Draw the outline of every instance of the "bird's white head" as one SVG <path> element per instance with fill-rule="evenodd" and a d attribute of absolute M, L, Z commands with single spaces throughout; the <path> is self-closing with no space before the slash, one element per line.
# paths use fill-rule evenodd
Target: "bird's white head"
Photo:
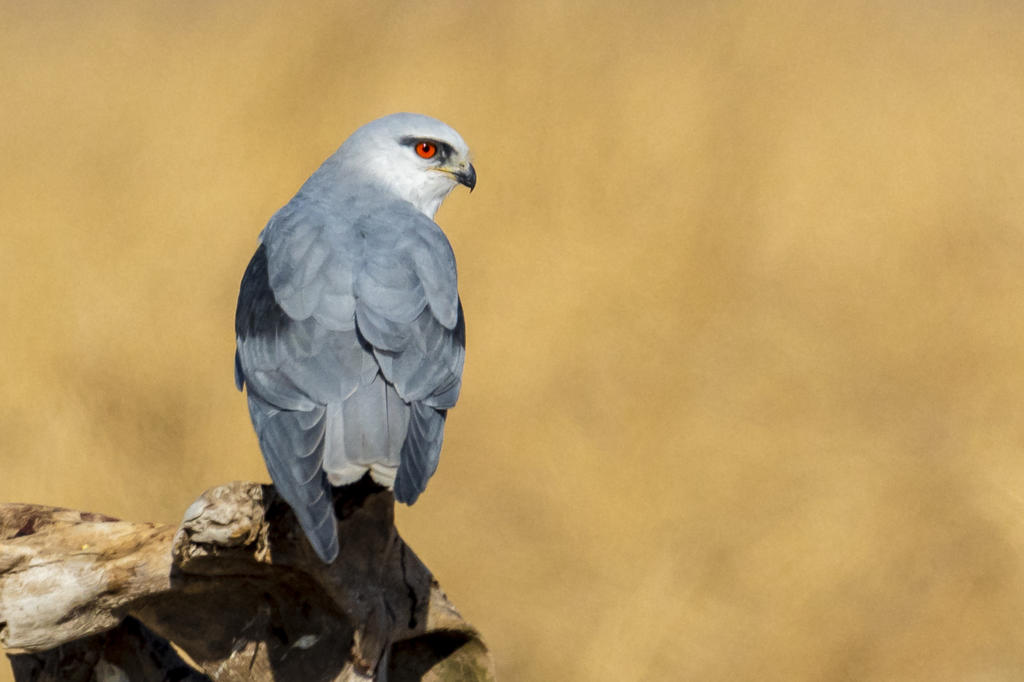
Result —
<path fill-rule="evenodd" d="M 441 203 L 457 184 L 462 184 L 473 190 L 476 182 L 476 175 L 467 145 L 456 131 L 442 122 L 424 115 L 408 113 L 397 113 L 373 121 L 356 130 L 335 154 L 334 159 L 346 179 L 358 178 L 382 187 L 391 194 L 412 204 L 428 217 L 433 218 Z"/>

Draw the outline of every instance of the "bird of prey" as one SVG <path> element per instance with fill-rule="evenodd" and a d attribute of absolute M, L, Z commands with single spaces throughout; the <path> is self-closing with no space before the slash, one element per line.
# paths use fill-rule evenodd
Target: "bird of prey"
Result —
<path fill-rule="evenodd" d="M 438 465 L 447 410 L 455 405 L 460 390 L 465 348 L 465 329 L 452 247 L 433 218 L 443 200 L 459 183 L 473 189 L 477 179 L 466 144 L 457 132 L 437 119 L 400 112 L 361 126 L 301 187 L 295 196 L 270 219 L 242 279 L 236 314 L 235 380 L 240 391 L 245 385 L 250 415 L 270 475 L 320 558 L 330 564 L 339 553 L 331 487 L 353 483 L 368 473 L 378 484 L 392 488 L 397 501 L 413 504 Z"/>

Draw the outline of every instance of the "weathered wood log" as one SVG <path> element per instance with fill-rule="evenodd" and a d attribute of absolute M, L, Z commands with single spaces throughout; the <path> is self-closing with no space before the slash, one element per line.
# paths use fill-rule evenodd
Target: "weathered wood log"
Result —
<path fill-rule="evenodd" d="M 334 500 L 341 548 L 337 561 L 327 566 L 316 557 L 289 509 L 271 487 L 240 481 L 208 490 L 191 505 L 180 528 L 160 524 L 127 522 L 96 514 L 25 504 L 0 504 L 0 642 L 8 651 L 17 682 L 52 680 L 299 680 L 306 682 L 337 680 L 494 680 L 492 660 L 478 632 L 461 618 L 424 565 L 399 536 L 393 524 L 394 496 L 368 480 L 338 490 Z"/>

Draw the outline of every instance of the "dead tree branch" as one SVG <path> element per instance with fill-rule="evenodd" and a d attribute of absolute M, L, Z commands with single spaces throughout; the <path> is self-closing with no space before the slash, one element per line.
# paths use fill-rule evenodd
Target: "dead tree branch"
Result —
<path fill-rule="evenodd" d="M 237 482 L 208 490 L 190 507 L 180 528 L 160 524 L 127 522 L 96 514 L 26 504 L 0 504 L 0 644 L 6 647 L 18 682 L 52 680 L 266 680 L 307 682 L 337 680 L 493 680 L 493 665 L 481 637 L 454 609 L 427 568 L 397 534 L 393 521 L 394 502 L 391 493 L 366 481 L 341 489 L 335 499 L 341 548 L 337 562 L 326 566 L 315 556 L 288 508 L 270 486 Z"/>

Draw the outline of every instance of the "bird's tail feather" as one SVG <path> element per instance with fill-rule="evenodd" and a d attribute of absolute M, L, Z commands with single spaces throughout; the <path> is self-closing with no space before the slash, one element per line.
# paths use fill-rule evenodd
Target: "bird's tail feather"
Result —
<path fill-rule="evenodd" d="M 326 429 L 323 467 L 333 485 L 342 485 L 354 482 L 369 471 L 377 483 L 390 487 L 400 460 L 400 452 L 404 439 L 411 409 L 398 395 L 394 387 L 384 381 L 379 372 L 370 382 L 361 385 L 341 403 L 328 404 L 326 408 Z"/>

